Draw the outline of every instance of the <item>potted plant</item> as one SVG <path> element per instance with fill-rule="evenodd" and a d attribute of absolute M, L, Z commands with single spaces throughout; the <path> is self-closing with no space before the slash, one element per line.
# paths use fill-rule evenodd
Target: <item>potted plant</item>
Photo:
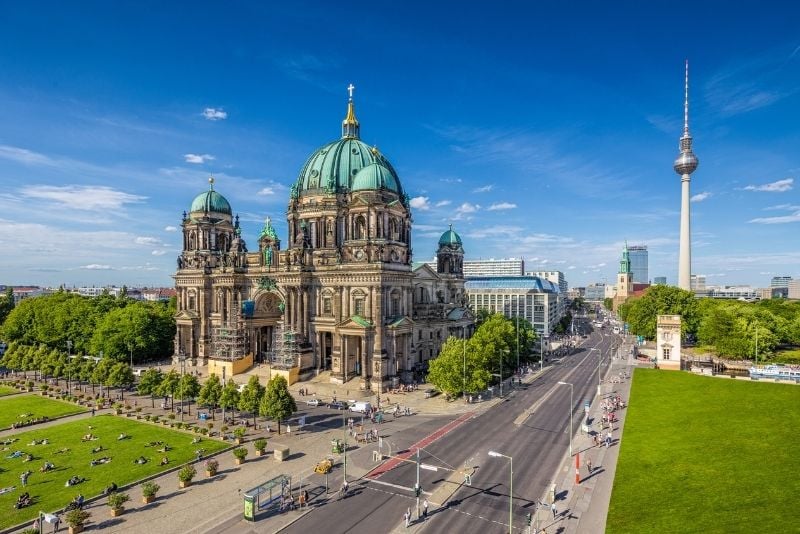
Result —
<path fill-rule="evenodd" d="M 235 456 L 236 461 L 236 465 L 240 465 L 244 462 L 246 457 L 248 453 L 247 449 L 243 447 L 239 447 L 232 450 L 233 455 Z"/>
<path fill-rule="evenodd" d="M 124 503 L 130 500 L 130 496 L 127 493 L 113 492 L 108 496 L 108 505 L 111 509 L 111 516 L 116 517 L 120 515 L 124 512 Z"/>
<path fill-rule="evenodd" d="M 161 487 L 153 482 L 145 482 L 142 486 L 142 502 L 145 504 L 151 503 L 155 498 L 156 494 Z"/>
<path fill-rule="evenodd" d="M 65 520 L 69 528 L 68 530 L 69 534 L 77 534 L 84 531 L 85 523 L 91 515 L 89 512 L 81 509 L 75 509 L 65 513 Z"/>
<path fill-rule="evenodd" d="M 213 458 L 208 458 L 205 463 L 205 468 L 207 476 L 210 477 L 214 476 L 218 473 L 219 464 L 217 460 Z"/>
<path fill-rule="evenodd" d="M 179 484 L 179 488 L 185 488 L 191 485 L 192 480 L 196 474 L 196 468 L 192 465 L 186 465 L 178 472 Z"/>
<path fill-rule="evenodd" d="M 246 428 L 241 426 L 236 428 L 235 428 L 233 433 L 236 439 L 236 444 L 241 444 L 246 433 Z"/>
<path fill-rule="evenodd" d="M 256 456 L 262 456 L 265 454 L 265 450 L 267 445 L 267 439 L 263 438 L 259 438 L 254 441 L 253 444 L 255 450 Z"/>

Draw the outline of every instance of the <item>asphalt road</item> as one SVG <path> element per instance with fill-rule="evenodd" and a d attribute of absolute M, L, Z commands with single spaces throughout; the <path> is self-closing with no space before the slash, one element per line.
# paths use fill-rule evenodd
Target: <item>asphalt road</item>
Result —
<path fill-rule="evenodd" d="M 526 513 L 536 514 L 536 501 L 546 493 L 569 447 L 569 409 L 573 414 L 573 430 L 577 430 L 584 412 L 584 400 L 595 402 L 598 380 L 598 353 L 604 356 L 601 373 L 605 372 L 611 347 L 620 343 L 619 338 L 606 329 L 594 332 L 566 357 L 528 385 L 514 391 L 501 403 L 465 422 L 434 442 L 424 446 L 420 452 L 421 463 L 437 467 L 438 471 L 420 470 L 420 484 L 427 495 L 440 496 L 441 492 L 434 494 L 448 477 L 463 481 L 462 471 L 465 467 L 474 469 L 470 486 L 463 485 L 450 497 L 447 508 L 432 510 L 424 524 L 415 521 L 417 528 L 425 532 L 508 532 L 510 476 L 510 462 L 504 457 L 489 457 L 488 451 L 492 450 L 513 458 L 513 523 L 516 530 L 524 530 Z M 365 479 L 350 485 L 351 493 L 347 498 L 329 503 L 302 517 L 282 532 L 366 533 L 387 532 L 401 525 L 404 512 L 410 507 L 416 520 L 416 502 L 412 489 L 418 475 L 414 461 L 402 463 L 376 480 Z M 419 428 L 411 427 L 404 434 L 402 448 L 431 433 L 433 423 L 429 421 Z M 572 383 L 574 388 L 570 405 L 570 386 L 558 385 L 559 381 Z M 532 408 L 529 417 L 519 417 Z M 549 510 L 540 511 L 543 520 Z"/>

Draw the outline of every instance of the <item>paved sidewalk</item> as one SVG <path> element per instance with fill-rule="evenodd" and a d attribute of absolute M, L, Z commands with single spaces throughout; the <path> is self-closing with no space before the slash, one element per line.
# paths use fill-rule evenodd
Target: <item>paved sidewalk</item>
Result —
<path fill-rule="evenodd" d="M 555 478 L 556 488 L 556 518 L 549 508 L 551 499 L 549 490 L 540 500 L 544 505 L 539 512 L 539 527 L 546 532 L 559 532 L 565 534 L 594 534 L 604 532 L 627 410 L 623 408 L 615 412 L 617 419 L 611 426 L 613 441 L 610 447 L 593 445 L 591 435 L 580 431 L 573 438 L 575 452 L 580 455 L 579 479 L 581 484 L 576 484 L 575 457 L 565 456 L 562 466 Z M 596 397 L 590 408 L 589 416 L 592 421 L 591 433 L 598 431 L 597 423 L 603 416 L 601 401 L 609 397 L 619 395 L 625 403 L 629 402 L 631 379 L 623 379 L 618 383 L 610 382 L 626 374 L 631 376 L 635 361 L 627 354 L 631 343 L 626 343 L 619 352 L 626 355 L 621 359 L 614 359 L 604 378 L 601 397 Z M 590 476 L 586 465 L 587 458 L 592 460 L 593 472 Z M 534 515 L 533 528 L 537 524 Z M 607 424 L 604 433 L 610 428 Z"/>

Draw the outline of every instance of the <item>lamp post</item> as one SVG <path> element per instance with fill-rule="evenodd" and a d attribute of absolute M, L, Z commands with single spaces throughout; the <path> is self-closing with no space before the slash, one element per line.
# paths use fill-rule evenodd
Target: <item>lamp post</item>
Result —
<path fill-rule="evenodd" d="M 130 366 L 132 370 L 133 368 L 133 345 L 131 341 L 130 343 L 129 341 L 128 346 L 130 353 Z"/>
<path fill-rule="evenodd" d="M 601 367 L 602 353 L 600 349 L 594 347 L 590 348 L 590 352 L 593 351 L 597 351 L 598 353 L 597 376 L 598 376 L 597 391 L 598 397 L 601 393 Z"/>
<path fill-rule="evenodd" d="M 71 349 L 73 345 L 71 340 L 66 341 L 66 345 L 68 349 L 68 354 L 67 369 L 68 379 L 67 390 L 69 393 L 71 386 L 70 375 L 71 353 Z"/>
<path fill-rule="evenodd" d="M 495 451 L 489 451 L 488 454 L 491 457 L 502 457 L 508 459 L 510 462 L 510 477 L 509 500 L 509 534 L 513 534 L 513 458 L 511 457 Z"/>
<path fill-rule="evenodd" d="M 570 458 L 573 454 L 572 436 L 573 432 L 573 394 L 574 388 L 572 383 L 563 382 L 559 380 L 558 385 L 568 385 L 570 388 L 570 395 L 569 418 L 570 422 L 569 433 L 569 444 Z"/>
<path fill-rule="evenodd" d="M 343 448 L 343 483 L 346 483 L 347 455 L 347 427 L 345 419 L 346 410 L 342 408 L 343 432 L 344 443 Z"/>
<path fill-rule="evenodd" d="M 185 362 L 186 360 L 182 353 L 180 361 L 181 365 L 181 378 L 179 384 L 180 388 L 179 389 L 179 393 L 181 402 L 180 407 L 180 419 L 183 423 L 183 392 L 184 384 Z"/>
<path fill-rule="evenodd" d="M 516 369 L 518 373 L 519 371 L 520 366 L 519 349 L 519 317 L 517 314 L 516 319 L 516 354 L 517 362 Z"/>
<path fill-rule="evenodd" d="M 467 341 L 465 337 L 462 341 L 462 345 L 463 367 L 463 374 L 462 391 L 462 395 L 464 399 L 465 404 L 467 400 L 466 395 L 466 343 Z"/>

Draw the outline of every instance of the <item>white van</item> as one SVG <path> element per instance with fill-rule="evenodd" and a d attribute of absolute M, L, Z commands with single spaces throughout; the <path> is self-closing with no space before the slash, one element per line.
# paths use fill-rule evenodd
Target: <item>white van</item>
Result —
<path fill-rule="evenodd" d="M 372 410 L 371 402 L 365 402 L 357 401 L 351 404 L 350 410 L 354 412 L 365 413 Z"/>

